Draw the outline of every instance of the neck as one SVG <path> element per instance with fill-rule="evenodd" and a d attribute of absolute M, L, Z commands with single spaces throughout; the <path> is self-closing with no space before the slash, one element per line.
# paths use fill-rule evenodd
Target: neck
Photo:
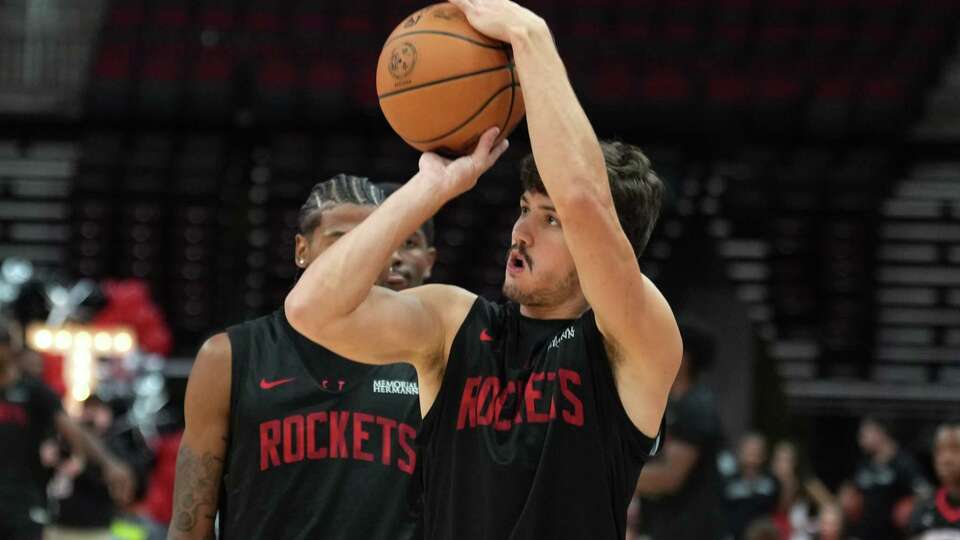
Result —
<path fill-rule="evenodd" d="M 560 304 L 552 306 L 538 306 L 520 305 L 520 313 L 525 317 L 545 320 L 554 319 L 574 319 L 578 318 L 590 308 L 585 299 L 574 297 Z"/>
<path fill-rule="evenodd" d="M 960 501 L 960 480 L 953 483 L 947 484 L 943 486 L 950 497 L 956 501 Z"/>

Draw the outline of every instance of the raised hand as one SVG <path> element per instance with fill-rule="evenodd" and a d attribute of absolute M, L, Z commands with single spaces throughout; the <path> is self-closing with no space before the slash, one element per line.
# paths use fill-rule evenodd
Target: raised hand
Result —
<path fill-rule="evenodd" d="M 462 10 L 466 16 L 471 26 L 488 37 L 509 43 L 513 31 L 529 26 L 543 24 L 543 20 L 531 11 L 509 0 L 450 0 L 450 2 Z"/>
<path fill-rule="evenodd" d="M 447 199 L 451 199 L 473 188 L 479 177 L 491 167 L 507 149 L 510 143 L 505 139 L 494 147 L 494 143 L 500 132 L 500 128 L 494 127 L 484 132 L 472 154 L 453 160 L 447 159 L 431 152 L 424 153 L 419 160 L 420 173 L 425 176 L 434 188 Z"/>

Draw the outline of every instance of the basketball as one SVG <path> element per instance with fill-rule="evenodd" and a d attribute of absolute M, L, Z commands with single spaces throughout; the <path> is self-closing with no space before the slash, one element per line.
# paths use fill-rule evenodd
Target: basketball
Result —
<path fill-rule="evenodd" d="M 433 151 L 449 157 L 471 153 L 483 131 L 495 126 L 502 128 L 497 143 L 512 131 L 524 115 L 523 100 L 509 45 L 488 38 L 473 29 L 460 9 L 450 3 L 440 3 L 421 9 L 408 17 L 388 36 L 378 61 L 376 79 L 379 104 L 389 124 L 402 139 L 419 151 Z"/>

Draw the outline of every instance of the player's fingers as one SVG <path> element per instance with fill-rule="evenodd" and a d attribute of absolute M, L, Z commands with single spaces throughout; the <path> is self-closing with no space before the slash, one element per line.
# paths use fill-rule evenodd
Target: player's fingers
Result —
<path fill-rule="evenodd" d="M 473 154 L 475 158 L 479 159 L 481 163 L 486 160 L 493 147 L 494 143 L 500 132 L 500 127 L 492 127 L 485 131 L 480 138 Z"/>
<path fill-rule="evenodd" d="M 473 3 L 469 0 L 450 0 L 450 3 L 454 4 L 455 6 L 459 8 L 466 13 L 473 7 Z"/>
<path fill-rule="evenodd" d="M 487 168 L 491 167 L 502 155 L 509 147 L 509 141 L 506 139 L 504 139 L 492 150 L 488 158 L 487 163 Z"/>

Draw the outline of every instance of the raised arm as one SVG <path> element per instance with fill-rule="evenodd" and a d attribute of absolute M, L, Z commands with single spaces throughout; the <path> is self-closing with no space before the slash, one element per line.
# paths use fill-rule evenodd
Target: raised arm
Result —
<path fill-rule="evenodd" d="M 172 519 L 166 540 L 213 540 L 214 536 L 214 525 L 229 433 L 231 378 L 231 348 L 228 336 L 222 333 L 212 337 L 203 345 L 198 353 L 189 378 L 185 398 L 185 415 L 186 427 L 177 457 Z"/>
<path fill-rule="evenodd" d="M 388 289 L 374 286 L 376 279 L 396 248 L 449 200 L 469 189 L 506 149 L 506 141 L 493 148 L 493 143 L 499 131 L 494 128 L 484 134 L 472 155 L 450 161 L 428 152 L 420 158 L 420 171 L 381 205 L 373 214 L 316 258 L 309 266 L 285 300 L 285 313 L 292 326 L 307 337 L 348 358 L 367 363 L 386 363 L 402 361 L 413 363 L 421 374 L 445 361 L 446 344 L 451 341 L 451 335 L 462 321 L 475 297 L 465 291 L 444 285 L 429 285 L 397 293 Z"/>
<path fill-rule="evenodd" d="M 565 240 L 573 258 L 582 289 L 593 310 L 609 351 L 621 401 L 634 424 L 645 434 L 652 436 L 658 432 L 669 392 L 680 363 L 682 348 L 678 329 L 669 305 L 653 284 L 642 275 L 633 249 L 619 222 L 610 188 L 604 156 L 594 131 L 572 88 L 548 28 L 543 20 L 528 10 L 508 0 L 450 0 L 464 11 L 472 25 L 485 35 L 511 43 L 525 99 L 527 122 L 535 163 L 551 200 L 559 216 Z"/>

